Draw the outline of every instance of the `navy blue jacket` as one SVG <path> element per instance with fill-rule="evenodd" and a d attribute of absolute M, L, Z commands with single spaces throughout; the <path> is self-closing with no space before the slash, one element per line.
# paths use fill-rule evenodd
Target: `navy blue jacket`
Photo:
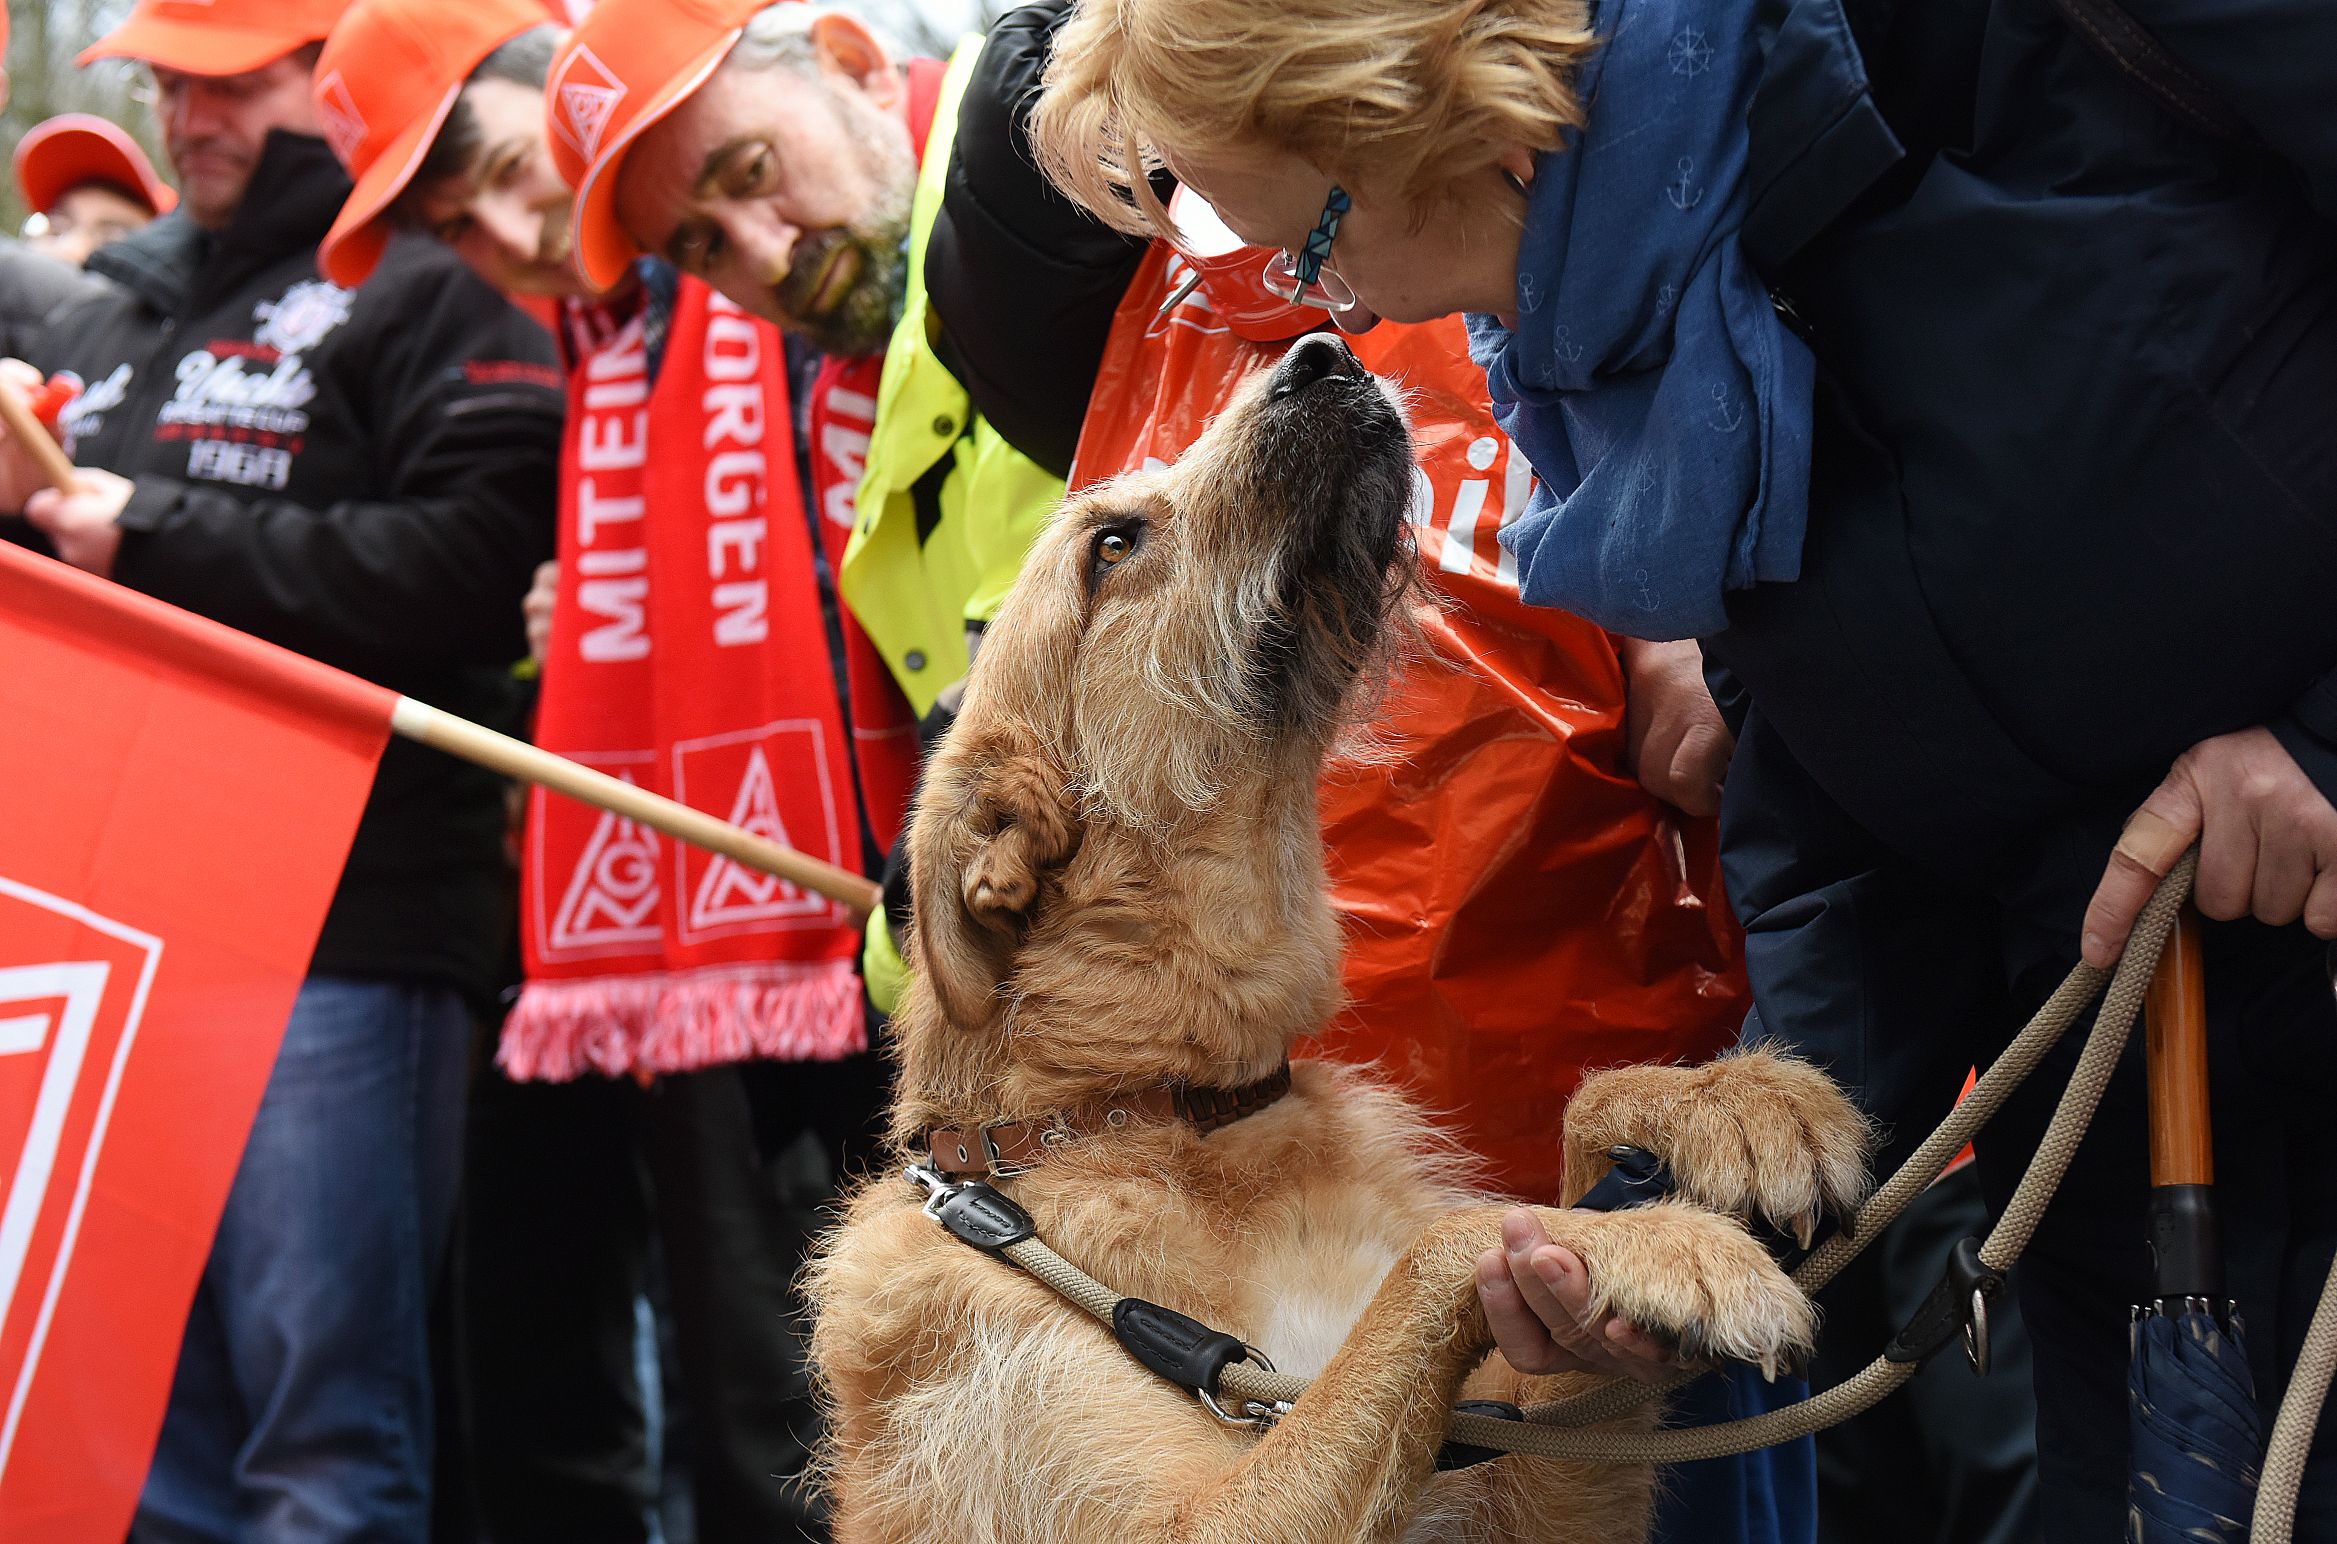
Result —
<path fill-rule="evenodd" d="M 2064 904 L 2080 909 L 2120 821 L 2193 742 L 2268 723 L 2324 790 L 2337 799 L 2337 18 L 2328 0 L 2127 0 L 2127 7 L 2255 127 L 2265 145 L 2239 150 L 2196 134 L 2070 33 L 2049 0 L 1766 0 L 1769 65 L 1752 113 L 1755 197 L 1745 235 L 1755 262 L 1803 321 L 1821 370 L 1811 524 L 1801 580 L 1732 596 L 1731 627 L 1709 645 L 1815 782 L 1873 835 L 1908 858 L 1984 885 L 2063 854 Z"/>

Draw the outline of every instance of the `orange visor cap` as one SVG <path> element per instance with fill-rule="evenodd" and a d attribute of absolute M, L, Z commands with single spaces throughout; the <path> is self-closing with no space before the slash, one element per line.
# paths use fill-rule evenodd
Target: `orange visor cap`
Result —
<path fill-rule="evenodd" d="M 222 77 L 253 71 L 328 35 L 350 0 L 139 0 L 123 23 L 77 56 L 80 67 L 105 58 L 135 59 L 187 74 Z"/>
<path fill-rule="evenodd" d="M 45 120 L 22 136 L 14 155 L 14 173 L 28 209 L 46 214 L 72 189 L 94 181 L 109 184 L 142 201 L 154 216 L 169 212 L 177 203 L 177 193 L 161 179 L 144 151 L 128 133 L 110 121 L 89 114 L 71 113 Z"/>
<path fill-rule="evenodd" d="M 386 213 L 414 177 L 471 74 L 496 47 L 554 18 L 540 0 L 356 0 L 335 25 L 318 62 L 314 90 L 326 137 L 355 185 L 319 250 L 319 270 L 335 284 L 354 288 L 372 273 L 391 235 Z"/>
<path fill-rule="evenodd" d="M 636 139 L 689 98 L 719 66 L 752 18 L 773 0 L 599 0 L 553 61 L 547 88 L 547 126 L 558 170 L 574 189 L 575 261 L 590 284 L 602 291 L 614 286 L 641 250 L 621 228 L 615 210 L 616 181 L 624 156 Z"/>

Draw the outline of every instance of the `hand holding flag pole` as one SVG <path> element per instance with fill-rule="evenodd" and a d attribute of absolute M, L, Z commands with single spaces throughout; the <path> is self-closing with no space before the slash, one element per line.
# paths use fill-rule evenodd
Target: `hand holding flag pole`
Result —
<path fill-rule="evenodd" d="M 73 492 L 78 486 L 77 469 L 50 431 L 38 419 L 20 391 L 13 385 L 0 383 L 0 423 L 16 446 L 32 459 L 48 484 L 61 492 Z"/>

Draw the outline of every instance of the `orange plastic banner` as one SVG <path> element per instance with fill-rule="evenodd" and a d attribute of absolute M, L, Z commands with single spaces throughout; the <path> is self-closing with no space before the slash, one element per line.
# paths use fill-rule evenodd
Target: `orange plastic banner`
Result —
<path fill-rule="evenodd" d="M 1419 456 L 1412 521 L 1423 572 L 1451 605 L 1422 610 L 1428 649 L 1394 683 L 1376 729 L 1382 751 L 1367 764 L 1334 766 L 1321 792 L 1330 871 L 1348 936 L 1349 1008 L 1318 1050 L 1383 1068 L 1441 1113 L 1504 1190 L 1535 1198 L 1555 1196 L 1562 1107 L 1584 1071 L 1620 1063 L 1705 1058 L 1733 1040 L 1748 1005 L 1739 934 L 1723 900 L 1714 829 L 1650 797 L 1625 767 L 1623 675 L 1612 640 L 1587 621 L 1521 603 L 1513 562 L 1495 538 L 1525 507 L 1532 470 L 1495 423 L 1458 319 L 1412 327 L 1385 323 L 1349 343 L 1366 365 L 1407 389 Z M 1211 311 L 1205 289 L 1156 315 L 1183 275 L 1183 260 L 1156 244 L 1119 310 L 1086 421 L 1073 486 L 1176 459 L 1249 369 L 1277 358 L 1284 347 L 1241 340 Z"/>
<path fill-rule="evenodd" d="M 0 888 L 0 1462 L 0 1540 L 64 1544 L 120 1544 L 155 1445 L 196 1281 L 387 736 L 392 695 L 304 659 L 0 541 Z"/>

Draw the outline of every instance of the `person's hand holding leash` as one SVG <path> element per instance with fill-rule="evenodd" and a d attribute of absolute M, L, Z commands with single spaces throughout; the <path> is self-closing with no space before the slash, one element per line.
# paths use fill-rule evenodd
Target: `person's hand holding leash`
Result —
<path fill-rule="evenodd" d="M 1651 1383 L 1663 1381 L 1676 1367 L 1676 1357 L 1656 1340 L 1623 1320 L 1593 1309 L 1587 1270 L 1576 1254 L 1554 1243 L 1533 1212 L 1520 1208 L 1503 1219 L 1503 1250 L 1488 1250 L 1477 1262 L 1479 1295 L 1500 1351 L 1516 1370 L 1532 1375 L 1582 1371 Z"/>
<path fill-rule="evenodd" d="M 2104 969 L 2115 963 L 2143 907 L 2165 874 L 2195 841 L 2201 849 L 2194 899 L 2203 915 L 2220 921 L 2249 917 L 2279 927 L 2301 920 L 2319 938 L 2337 938 L 2337 811 L 2269 730 L 2257 727 L 2203 741 L 2179 758 L 2167 777 L 2128 821 L 2084 919 L 2082 951 L 2085 962 Z"/>

